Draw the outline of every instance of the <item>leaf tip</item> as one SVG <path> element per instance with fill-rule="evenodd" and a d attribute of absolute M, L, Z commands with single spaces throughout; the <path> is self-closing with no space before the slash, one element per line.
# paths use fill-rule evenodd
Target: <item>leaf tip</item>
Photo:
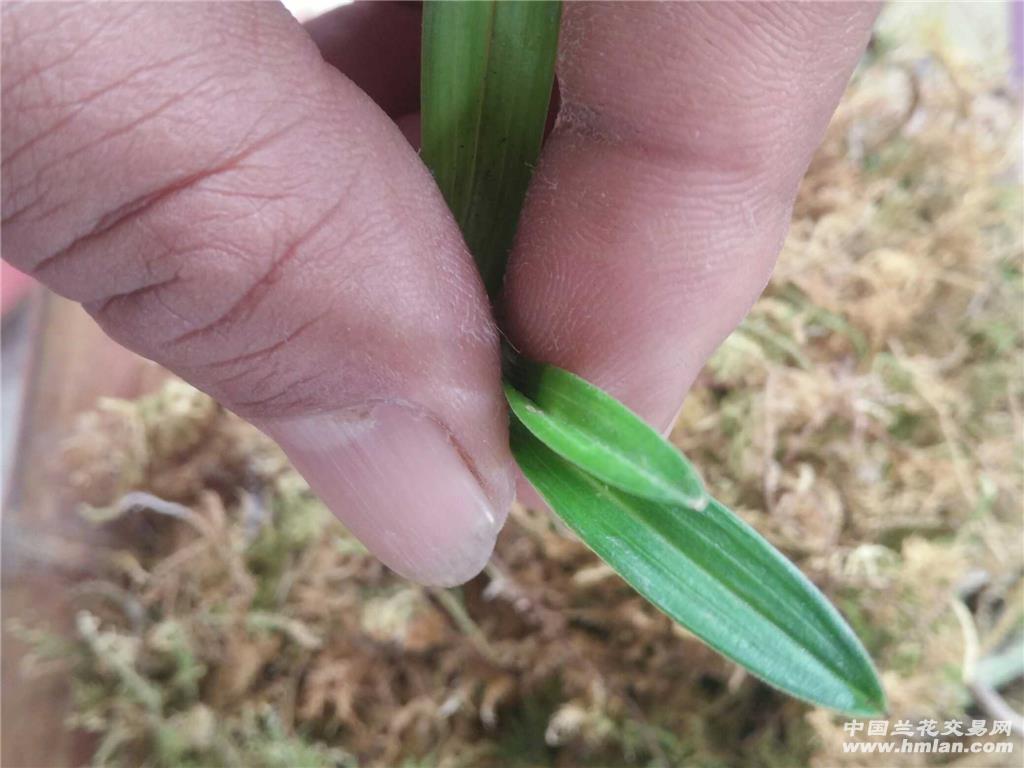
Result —
<path fill-rule="evenodd" d="M 687 502 L 688 508 L 695 512 L 702 512 L 707 509 L 710 501 L 710 497 L 708 493 L 702 489 L 703 493 L 696 497 L 690 497 Z"/>
<path fill-rule="evenodd" d="M 876 716 L 886 714 L 889 708 L 887 698 L 877 676 L 873 676 L 872 683 L 872 690 L 867 693 L 863 698 L 860 709 L 862 714 L 869 716 Z"/>
<path fill-rule="evenodd" d="M 875 717 L 887 714 L 889 706 L 886 695 L 873 665 L 869 664 L 868 673 L 870 677 L 859 686 L 850 686 L 853 696 L 853 701 L 844 705 L 826 704 L 824 705 L 848 715 L 864 717 Z"/>

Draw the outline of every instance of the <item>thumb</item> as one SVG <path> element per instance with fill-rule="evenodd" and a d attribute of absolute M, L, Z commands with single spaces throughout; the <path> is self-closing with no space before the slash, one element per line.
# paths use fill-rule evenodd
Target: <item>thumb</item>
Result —
<path fill-rule="evenodd" d="M 5 258 L 61 294 L 82 302 L 114 339 L 178 373 L 275 438 L 316 492 L 371 551 L 399 573 L 428 584 L 453 585 L 472 577 L 486 562 L 513 495 L 496 338 L 481 285 L 454 223 L 428 174 L 395 126 L 361 91 L 325 64 L 300 26 L 277 4 L 210 3 L 193 6 L 187 15 L 172 5 L 3 6 L 3 247 Z"/>

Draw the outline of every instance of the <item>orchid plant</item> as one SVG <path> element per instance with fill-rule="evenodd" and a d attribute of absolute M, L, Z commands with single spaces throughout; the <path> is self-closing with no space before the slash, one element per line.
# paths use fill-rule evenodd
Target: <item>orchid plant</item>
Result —
<path fill-rule="evenodd" d="M 886 699 L 869 656 L 842 616 L 802 573 L 748 524 L 706 492 L 698 472 L 673 446 L 619 401 L 567 370 L 526 359 L 506 342 L 503 383 L 510 410 L 511 450 L 524 475 L 571 530 L 643 596 L 707 644 L 773 686 L 807 702 L 862 716 L 884 712 Z M 428 1 L 424 10 L 421 94 L 422 155 L 456 218 L 492 298 L 498 292 L 533 166 L 539 154 L 552 91 L 561 7 L 559 2 L 452 2 Z"/>

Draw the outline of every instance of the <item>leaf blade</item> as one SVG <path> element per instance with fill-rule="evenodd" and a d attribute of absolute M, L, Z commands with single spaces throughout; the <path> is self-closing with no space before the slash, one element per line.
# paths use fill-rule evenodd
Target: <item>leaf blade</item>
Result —
<path fill-rule="evenodd" d="M 869 658 L 841 617 L 807 579 L 750 528 L 713 499 L 702 514 L 681 514 L 677 508 L 621 493 L 546 446 L 513 415 L 512 448 L 520 467 L 563 519 L 642 594 L 717 650 L 779 688 L 806 700 L 858 714 L 872 714 L 884 707 L 884 696 Z M 538 154 L 551 87 L 560 3 L 499 3 L 427 2 L 424 15 L 422 105 L 423 160 L 431 168 L 475 258 L 489 294 L 493 297 L 500 285 L 532 167 Z M 604 456 L 605 461 L 622 460 L 622 453 Z"/>
<path fill-rule="evenodd" d="M 531 173 L 539 153 L 552 87 L 561 6 L 560 2 L 501 2 L 490 0 L 483 2 L 427 2 L 424 9 L 421 90 L 421 156 L 433 174 L 460 227 L 491 297 L 499 289 Z"/>
<path fill-rule="evenodd" d="M 508 380 L 504 386 L 507 401 L 520 422 L 548 447 L 583 470 L 618 489 L 639 497 L 700 511 L 707 505 L 708 498 L 699 474 L 686 458 L 650 426 L 617 400 L 580 377 L 556 366 L 517 360 L 508 367 Z"/>
<path fill-rule="evenodd" d="M 884 695 L 868 655 L 852 631 L 828 600 L 788 561 L 752 529 L 713 498 L 703 514 L 689 514 L 617 491 L 581 470 L 542 444 L 526 427 L 514 419 L 511 432 L 513 454 L 527 478 L 576 534 L 641 594 L 707 644 L 777 688 L 806 701 L 853 714 L 874 715 L 885 709 Z"/>

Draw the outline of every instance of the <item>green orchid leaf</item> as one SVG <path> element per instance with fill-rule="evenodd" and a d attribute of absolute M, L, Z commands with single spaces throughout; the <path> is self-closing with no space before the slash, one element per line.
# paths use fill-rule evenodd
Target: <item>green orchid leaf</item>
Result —
<path fill-rule="evenodd" d="M 512 410 L 511 448 L 524 474 L 573 531 L 640 593 L 711 646 L 771 684 L 799 698 L 842 711 L 866 715 L 885 710 L 884 696 L 869 657 L 841 616 L 793 565 L 730 511 L 706 495 L 697 473 L 678 453 L 620 403 L 578 377 L 554 367 L 514 361 L 506 369 L 506 394 Z M 532 169 L 538 156 L 551 93 L 560 14 L 558 2 L 431 2 L 425 3 L 421 93 L 422 156 L 455 216 L 492 298 L 499 289 Z"/>
<path fill-rule="evenodd" d="M 713 498 L 699 515 L 628 495 L 600 481 L 544 445 L 517 419 L 513 419 L 511 438 L 512 452 L 527 478 L 562 519 L 579 537 L 641 594 L 707 644 L 773 686 L 806 701 L 856 715 L 875 715 L 885 710 L 885 698 L 870 658 L 846 622 L 808 579 L 748 525 Z"/>
<path fill-rule="evenodd" d="M 584 471 L 613 487 L 635 496 L 698 511 L 706 506 L 708 498 L 698 473 L 679 451 L 624 405 L 589 382 L 561 368 L 519 360 L 508 367 L 505 395 L 512 410 L 522 424 L 549 448 Z"/>
<path fill-rule="evenodd" d="M 489 294 L 494 296 L 500 286 L 533 166 L 539 153 L 552 90 L 561 6 L 559 2 L 488 2 L 427 2 L 424 7 L 421 82 L 421 153 L 462 230 L 466 243 L 474 256 Z"/>

